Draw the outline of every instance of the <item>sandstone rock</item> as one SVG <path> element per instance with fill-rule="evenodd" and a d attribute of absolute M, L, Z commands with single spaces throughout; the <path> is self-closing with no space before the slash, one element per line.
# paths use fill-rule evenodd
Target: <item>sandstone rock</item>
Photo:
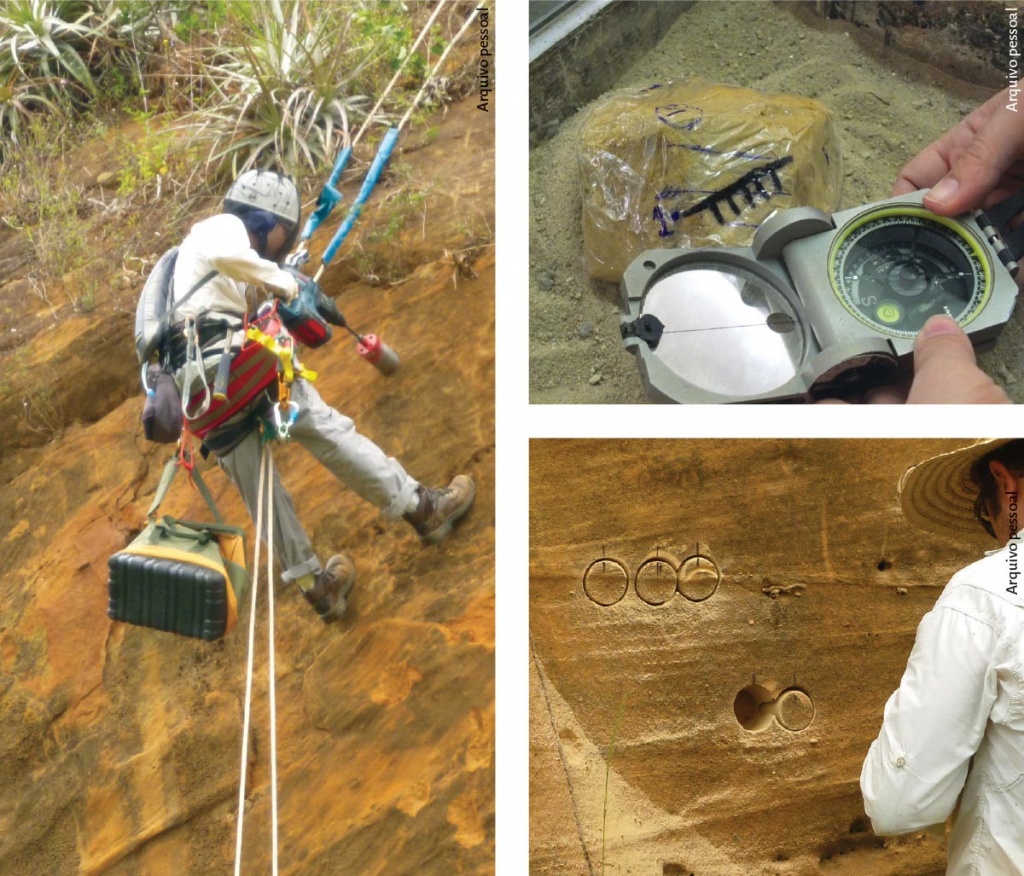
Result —
<path fill-rule="evenodd" d="M 586 266 L 592 277 L 617 283 L 631 260 L 646 248 L 748 244 L 758 226 L 774 209 L 809 205 L 829 212 L 838 205 L 842 175 L 839 145 L 828 109 L 816 101 L 789 95 L 764 95 L 747 89 L 693 82 L 668 82 L 637 91 L 613 92 L 591 110 L 580 129 L 579 155 L 583 194 L 583 230 Z"/>
<path fill-rule="evenodd" d="M 383 522 L 377 510 L 337 483 L 298 445 L 277 448 L 274 460 L 321 557 L 341 549 L 354 558 L 359 576 L 346 617 L 330 627 L 319 622 L 293 586 L 276 589 L 277 724 L 281 874 L 486 873 L 494 868 L 494 249 L 485 247 L 472 262 L 478 278 L 460 278 L 456 289 L 442 252 L 456 240 L 430 222 L 418 248 L 434 254 L 401 285 L 384 291 L 348 282 L 341 305 L 351 325 L 380 333 L 402 356 L 399 371 L 386 379 L 357 357 L 352 340 L 339 332 L 331 343 L 302 357 L 318 373 L 317 390 L 418 478 L 435 487 L 464 470 L 477 478 L 477 504 L 440 548 L 424 549 L 406 524 Z M 142 439 L 137 367 L 131 341 L 131 313 L 104 300 L 96 312 L 62 320 L 55 331 L 38 334 L 1 360 L 15 384 L 0 444 L 0 519 L 6 520 L 0 551 L 0 874 L 229 874 L 234 858 L 248 613 L 230 637 L 213 644 L 111 622 L 107 616 L 107 560 L 140 530 L 168 449 Z M 493 228 L 493 129 L 486 115 L 467 105 L 450 107 L 441 128 L 447 140 L 470 144 L 457 154 L 447 146 L 405 158 L 437 171 L 459 167 L 445 196 L 444 228 L 482 213 Z M 270 787 L 265 632 L 257 651 L 242 873 L 270 873 Z M 54 386 L 95 406 L 89 418 L 69 413 L 61 438 L 25 445 L 16 434 L 26 387 L 19 362 L 36 387 Z M 224 518 L 254 530 L 237 493 L 220 470 L 204 473 Z M 163 509 L 169 514 L 193 520 L 209 519 L 203 500 L 179 477 Z M 324 285 L 330 295 L 341 292 L 341 274 L 328 272 Z M 9 283 L 0 288 L 0 307 L 8 305 Z M 256 620 L 266 623 L 265 594 Z M 460 325 L 458 343 L 450 341 L 452 325 Z"/>
<path fill-rule="evenodd" d="M 832 874 L 823 861 L 844 854 L 835 872 L 897 876 L 945 871 L 944 850 L 936 839 L 911 847 L 875 837 L 865 819 L 858 780 L 864 757 L 880 726 L 885 703 L 900 682 L 919 622 L 953 573 L 980 554 L 955 539 L 923 534 L 904 521 L 895 495 L 898 480 L 908 465 L 963 444 L 957 441 L 558 440 L 532 442 L 530 479 L 531 787 L 531 874 L 607 873 L 710 874 Z M 709 596 L 681 587 L 691 557 L 700 557 L 700 570 L 716 566 L 721 580 Z"/>

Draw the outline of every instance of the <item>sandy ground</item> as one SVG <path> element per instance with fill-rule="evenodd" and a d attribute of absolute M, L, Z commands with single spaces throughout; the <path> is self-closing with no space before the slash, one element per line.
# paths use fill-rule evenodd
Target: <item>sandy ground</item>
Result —
<path fill-rule="evenodd" d="M 829 21 L 816 17 L 810 4 L 703 0 L 682 15 L 654 49 L 641 56 L 619 77 L 619 87 L 636 87 L 653 81 L 692 76 L 772 92 L 785 92 L 819 99 L 834 113 L 843 153 L 845 176 L 841 208 L 887 197 L 902 165 L 993 93 L 995 87 L 973 84 L 948 73 L 952 63 L 935 66 L 909 58 L 901 49 L 942 45 L 943 33 L 896 31 L 893 48 L 884 48 L 877 36 L 843 20 Z M 619 339 L 619 294 L 616 285 L 590 280 L 584 272 L 576 144 L 586 107 L 560 123 L 556 135 L 532 150 L 530 166 L 531 231 L 530 248 L 530 400 L 535 403 L 638 403 L 646 400 L 633 356 L 624 350 Z M 1019 311 L 993 348 L 979 356 L 983 367 L 1019 402 L 1024 401 L 1024 373 L 1020 365 L 1024 336 Z M 970 50 L 947 39 L 948 59 L 968 55 Z"/>

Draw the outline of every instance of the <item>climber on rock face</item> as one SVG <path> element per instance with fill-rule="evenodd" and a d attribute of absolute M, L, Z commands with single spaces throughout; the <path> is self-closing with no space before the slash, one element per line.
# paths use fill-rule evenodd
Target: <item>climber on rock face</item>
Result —
<path fill-rule="evenodd" d="M 201 367 L 224 352 L 228 332 L 233 350 L 241 348 L 243 320 L 254 309 L 253 288 L 267 291 L 286 302 L 292 301 L 311 280 L 279 266 L 297 237 L 300 215 L 300 196 L 292 180 L 275 172 L 253 170 L 241 174 L 228 190 L 221 213 L 196 224 L 180 246 L 174 270 L 174 289 L 191 291 L 188 299 L 175 302 L 179 331 L 171 336 L 172 364 L 183 396 L 189 391 L 181 326 L 187 320 L 195 320 Z M 297 405 L 297 416 L 289 428 L 288 436 L 304 446 L 343 484 L 383 511 L 387 518 L 408 520 L 425 544 L 438 544 L 473 503 L 475 488 L 471 477 L 459 474 L 443 489 L 427 489 L 407 474 L 401 464 L 356 430 L 353 421 L 326 404 L 308 381 L 297 375 L 291 386 L 290 400 Z M 275 553 L 283 566 L 282 580 L 297 582 L 304 596 L 325 622 L 343 615 L 356 573 L 351 561 L 339 553 L 322 565 L 294 511 L 292 500 L 274 468 L 272 481 L 274 516 L 271 528 Z M 240 491 L 254 520 L 257 516 L 261 449 L 260 421 L 274 407 L 276 386 L 269 387 L 203 436 L 205 444 Z M 267 521 L 258 537 L 267 538 Z"/>
<path fill-rule="evenodd" d="M 1024 440 L 984 441 L 912 466 L 900 481 L 900 501 L 906 518 L 918 528 L 958 538 L 966 547 L 991 546 L 993 537 L 1000 547 L 955 574 L 918 627 L 915 643 L 899 688 L 886 703 L 880 735 L 871 746 L 862 769 L 861 784 L 866 810 L 878 835 L 906 833 L 945 822 L 953 813 L 952 831 L 948 836 L 948 874 L 1024 875 L 1024 573 L 1018 529 L 1018 493 L 1024 486 Z"/>

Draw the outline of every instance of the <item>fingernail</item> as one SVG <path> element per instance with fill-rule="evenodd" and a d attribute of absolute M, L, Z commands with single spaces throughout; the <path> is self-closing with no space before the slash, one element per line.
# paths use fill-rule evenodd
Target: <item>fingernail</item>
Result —
<path fill-rule="evenodd" d="M 922 328 L 920 335 L 920 339 L 927 339 L 943 335 L 952 335 L 961 334 L 962 330 L 956 321 L 949 317 L 944 315 L 936 315 L 928 319 Z"/>
<path fill-rule="evenodd" d="M 939 203 L 946 203 L 956 196 L 959 188 L 959 183 L 955 178 L 947 176 L 939 182 L 936 186 L 932 188 L 928 195 L 929 199 Z"/>

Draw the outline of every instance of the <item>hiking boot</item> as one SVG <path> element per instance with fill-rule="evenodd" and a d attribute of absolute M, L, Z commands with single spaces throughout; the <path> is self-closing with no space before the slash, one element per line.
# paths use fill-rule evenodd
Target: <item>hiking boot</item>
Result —
<path fill-rule="evenodd" d="M 475 497 L 475 486 L 472 478 L 466 475 L 457 475 L 445 489 L 431 489 L 422 486 L 418 487 L 419 503 L 415 511 L 405 514 L 404 519 L 411 524 L 420 537 L 422 543 L 432 545 L 440 543 L 448 534 L 454 525 L 469 509 Z"/>
<path fill-rule="evenodd" d="M 347 609 L 347 598 L 354 584 L 355 578 L 355 568 L 351 560 L 343 555 L 334 555 L 328 561 L 324 569 L 317 574 L 314 587 L 302 594 L 325 623 L 329 622 L 341 617 Z"/>

